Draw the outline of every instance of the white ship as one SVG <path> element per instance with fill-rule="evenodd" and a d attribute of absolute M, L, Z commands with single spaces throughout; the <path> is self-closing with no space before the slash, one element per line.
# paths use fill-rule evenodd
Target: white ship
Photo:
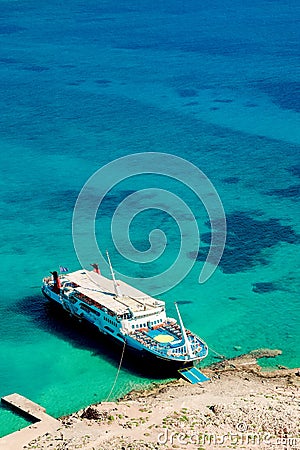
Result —
<path fill-rule="evenodd" d="M 43 279 L 42 291 L 46 298 L 57 303 L 70 314 L 81 320 L 85 320 L 93 324 L 102 333 L 109 336 L 114 340 L 139 353 L 143 356 L 154 358 L 159 362 L 171 364 L 177 369 L 192 366 L 207 356 L 208 348 L 205 342 L 195 334 L 185 328 L 176 302 L 179 324 L 175 318 L 166 317 L 165 302 L 154 298 L 121 281 L 116 279 L 107 254 L 113 280 L 108 279 L 97 272 L 83 269 L 70 273 L 58 275 L 55 271 L 51 277 Z"/>

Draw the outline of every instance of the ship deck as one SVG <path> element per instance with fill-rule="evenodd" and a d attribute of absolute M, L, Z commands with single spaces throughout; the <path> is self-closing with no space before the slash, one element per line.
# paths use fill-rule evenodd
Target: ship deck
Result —
<path fill-rule="evenodd" d="M 134 338 L 142 344 L 142 345 L 163 355 L 167 355 L 170 349 L 177 360 L 184 360 L 187 354 L 186 350 L 183 350 L 183 338 L 181 330 L 178 324 L 170 324 L 166 323 L 157 328 L 153 329 L 136 330 L 133 334 Z M 206 345 L 200 338 L 192 333 L 188 330 L 185 330 L 195 355 L 199 358 L 203 358 L 206 353 Z"/>

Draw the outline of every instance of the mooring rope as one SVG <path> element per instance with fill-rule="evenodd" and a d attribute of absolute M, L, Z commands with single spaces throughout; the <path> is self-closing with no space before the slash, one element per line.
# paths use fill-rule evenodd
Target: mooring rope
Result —
<path fill-rule="evenodd" d="M 216 354 L 221 360 L 226 360 L 229 358 L 227 358 L 223 355 L 219 353 L 209 346 L 208 345 L 209 350 Z"/>
<path fill-rule="evenodd" d="M 120 372 L 122 363 L 125 350 L 126 342 L 126 338 L 124 341 L 121 357 L 119 364 L 117 373 L 113 384 L 108 396 L 105 401 L 107 402 L 109 399 L 114 389 Z"/>

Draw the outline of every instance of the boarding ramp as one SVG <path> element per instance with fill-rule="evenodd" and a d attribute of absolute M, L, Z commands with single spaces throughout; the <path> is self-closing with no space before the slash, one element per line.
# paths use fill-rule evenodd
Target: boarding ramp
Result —
<path fill-rule="evenodd" d="M 202 382 L 209 381 L 210 379 L 206 376 L 198 369 L 195 367 L 191 367 L 193 368 L 183 369 L 179 370 L 180 375 L 188 381 L 193 384 L 201 383 Z"/>

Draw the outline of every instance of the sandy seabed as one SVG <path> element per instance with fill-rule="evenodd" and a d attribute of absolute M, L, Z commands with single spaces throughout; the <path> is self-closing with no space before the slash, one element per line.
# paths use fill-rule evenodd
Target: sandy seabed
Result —
<path fill-rule="evenodd" d="M 90 406 L 69 416 L 61 418 L 61 428 L 55 433 L 48 433 L 28 444 L 27 449 L 92 449 L 96 450 L 191 449 L 201 450 L 216 449 L 277 449 L 300 450 L 300 370 L 283 368 L 270 372 L 262 371 L 256 360 L 262 356 L 273 357 L 281 351 L 258 350 L 233 359 L 219 362 L 202 370 L 211 380 L 200 384 L 192 385 L 181 379 L 164 384 L 157 384 L 143 391 L 133 391 L 117 402 L 105 402 Z"/>

